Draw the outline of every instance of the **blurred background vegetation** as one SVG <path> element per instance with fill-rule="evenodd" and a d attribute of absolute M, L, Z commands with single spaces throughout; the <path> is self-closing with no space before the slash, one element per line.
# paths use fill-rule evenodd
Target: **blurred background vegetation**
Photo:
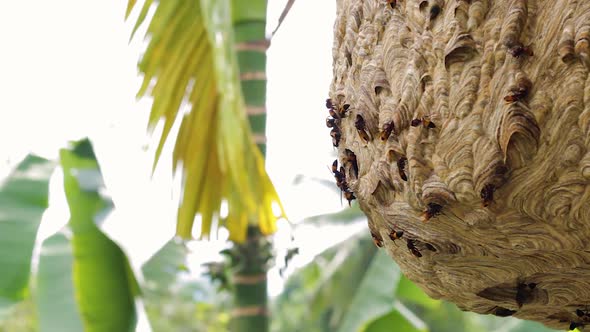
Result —
<path fill-rule="evenodd" d="M 133 34 L 143 26 L 146 37 L 145 51 L 137 66 L 144 80 L 137 94 L 153 101 L 148 126 L 162 125 L 154 165 L 166 150 L 164 144 L 173 144 L 173 168 L 182 174 L 183 196 L 179 205 L 176 235 L 141 266 L 131 260 L 122 243 L 111 236 L 103 223 L 115 206 L 105 183 L 93 145 L 88 138 L 70 142 L 66 147 L 55 146 L 60 156 L 50 159 L 28 154 L 0 184 L 0 331 L 75 331 L 195 331 L 285 331 L 381 332 L 386 331 L 481 332 L 550 331 L 539 324 L 511 318 L 501 318 L 462 312 L 455 305 L 431 299 L 403 275 L 395 263 L 372 244 L 364 217 L 355 203 L 336 213 L 311 217 L 288 224 L 292 235 L 307 227 L 336 245 L 320 250 L 310 262 L 294 270 L 289 264 L 303 246 L 321 247 L 311 239 L 298 239 L 299 248 L 289 236 L 271 238 L 277 219 L 285 217 L 275 190 L 264 171 L 266 116 L 266 51 L 269 41 L 266 0 L 248 1 L 227 0 L 129 1 L 127 15 L 135 10 Z M 67 225 L 40 241 L 38 232 L 44 214 L 50 203 L 50 180 L 57 173 L 70 213 Z M 194 234 L 204 238 L 225 228 L 230 241 L 219 254 L 197 269 L 188 264 Z M 284 284 L 279 295 L 267 295 L 267 270 L 278 267 Z M 297 184 L 314 181 L 340 194 L 334 183 L 298 175 Z M 249 316 L 236 314 L 236 310 L 255 307 L 264 309 Z M 294 1 L 286 0 L 279 23 L 286 17 Z M 260 278 L 256 283 L 239 283 L 240 277 Z M 133 236 L 142 237 L 141 229 L 134 229 Z M 172 129 L 179 118 L 180 125 L 176 132 Z"/>
<path fill-rule="evenodd" d="M 399 269 L 388 256 L 374 246 L 367 231 L 363 230 L 320 253 L 307 265 L 294 271 L 286 280 L 282 293 L 271 299 L 271 331 L 434 331 L 438 332 L 483 331 L 551 331 L 539 324 L 511 318 L 502 318 L 462 312 L 452 304 L 432 299 L 402 275 Z M 168 242 L 135 273 L 142 275 L 140 283 L 143 304 L 152 331 L 228 331 L 230 319 L 231 297 L 230 272 L 223 260 L 206 264 L 205 274 L 197 275 L 187 267 L 186 257 L 189 251 L 185 242 L 174 238 Z M 12 304 L 4 303 L 0 331 L 82 331 L 77 314 L 74 292 L 84 297 L 86 284 L 73 282 L 67 272 L 73 261 L 83 260 L 89 257 L 74 257 L 76 233 L 62 230 L 43 242 L 37 259 L 39 263 L 30 275 L 22 273 L 26 287 L 17 290 L 8 286 L 19 284 L 22 278 L 0 279 L 3 298 L 9 293 L 18 293 Z M 0 243 L 2 255 L 0 259 L 2 266 L 28 266 L 22 262 L 31 257 L 8 254 L 22 252 L 26 231 L 18 235 L 19 228 L 28 228 L 38 220 L 47 201 L 47 185 L 54 166 L 54 162 L 30 155 L 4 181 L 0 189 L 0 210 L 28 212 L 14 215 L 18 224 L 3 216 L 0 232 L 4 237 Z M 101 187 L 102 183 L 90 141 L 81 140 L 62 150 L 62 168 L 67 171 L 68 163 L 87 164 L 86 173 L 78 174 L 70 185 L 74 189 L 82 187 L 86 192 L 75 191 L 80 215 L 99 212 L 111 206 Z M 338 213 L 308 218 L 296 226 L 312 225 L 325 229 L 340 225 L 362 224 L 366 222 L 357 205 Z M 119 291 L 108 296 L 100 296 L 85 305 L 87 311 L 97 310 L 94 306 L 110 306 L 127 298 L 124 292 Z M 124 280 L 118 289 L 131 292 L 132 281 Z M 83 270 L 73 272 L 74 278 L 84 278 L 90 272 Z M 108 287 L 117 287 L 116 276 L 105 276 L 106 280 L 112 279 Z M 284 255 L 281 260 L 276 258 L 273 263 L 284 267 L 287 259 Z M 91 273 L 101 273 L 96 262 L 91 262 Z M 94 244 L 92 237 L 103 233 L 93 233 L 84 240 Z M 20 236 L 19 241 L 8 241 L 7 236 Z M 100 282 L 94 281 L 89 287 L 101 287 Z M 111 266 L 117 262 L 116 256 L 108 261 Z M 108 331 L 102 327 L 97 327 L 97 331 Z M 87 195 L 87 204 L 80 198 Z M 110 268 L 108 274 L 117 273 Z"/>

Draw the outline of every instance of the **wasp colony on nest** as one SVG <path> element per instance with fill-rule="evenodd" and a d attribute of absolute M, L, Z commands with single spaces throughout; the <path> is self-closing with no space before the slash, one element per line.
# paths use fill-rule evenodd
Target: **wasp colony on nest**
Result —
<path fill-rule="evenodd" d="M 590 306 L 590 104 L 590 2 L 467 0 L 339 0 L 334 32 L 333 59 L 334 75 L 326 105 L 331 116 L 325 121 L 339 156 L 331 168 L 337 184 L 349 201 L 356 199 L 368 218 L 368 226 L 376 246 L 386 249 L 410 279 L 420 285 L 430 296 L 454 302 L 463 310 L 535 320 L 554 328 L 581 328 L 590 323 L 586 307 Z"/>

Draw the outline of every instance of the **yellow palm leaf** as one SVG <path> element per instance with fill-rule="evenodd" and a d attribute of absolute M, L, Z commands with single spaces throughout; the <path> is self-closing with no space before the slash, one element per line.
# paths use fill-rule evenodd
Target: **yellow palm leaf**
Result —
<path fill-rule="evenodd" d="M 145 0 L 133 31 L 143 24 L 151 6 L 157 6 L 147 30 L 148 46 L 138 66 L 145 78 L 137 97 L 149 95 L 154 98 L 148 128 L 152 129 L 159 121 L 163 121 L 163 129 L 156 153 L 154 167 L 158 160 L 183 101 L 189 100 L 191 108 L 188 114 L 183 115 L 173 154 L 173 167 L 182 166 L 182 192 L 177 224 L 177 234 L 185 238 L 191 237 L 194 220 L 197 215 L 201 216 L 201 238 L 210 235 L 213 219 L 219 215 L 222 201 L 227 201 L 229 213 L 227 218 L 221 222 L 230 231 L 230 239 L 237 242 L 245 240 L 248 224 L 258 223 L 262 234 L 272 234 L 276 229 L 276 219 L 285 215 L 276 191 L 265 171 L 263 157 L 252 139 L 239 84 L 237 64 L 233 41 L 228 1 L 205 0 L 201 1 L 185 0 L 159 2 L 154 5 L 152 0 Z M 275 216 L 272 209 L 273 203 L 281 206 L 281 216 Z M 136 0 L 129 0 L 127 16 L 136 4 Z"/>

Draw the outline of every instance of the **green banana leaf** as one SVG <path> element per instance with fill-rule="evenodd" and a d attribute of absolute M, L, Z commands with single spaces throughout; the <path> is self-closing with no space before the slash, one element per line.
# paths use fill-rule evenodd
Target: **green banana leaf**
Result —
<path fill-rule="evenodd" d="M 144 279 L 142 286 L 146 310 L 153 332 L 183 331 L 208 332 L 226 332 L 229 320 L 228 294 L 221 294 L 216 291 L 214 286 L 208 278 L 196 278 L 187 273 L 188 269 L 186 265 L 188 249 L 184 243 L 175 237 L 170 240 L 151 257 L 142 267 Z"/>
<path fill-rule="evenodd" d="M 68 226 L 71 231 L 71 243 L 73 255 L 73 284 L 75 297 L 85 332 L 134 331 L 136 323 L 136 310 L 133 297 L 138 294 L 138 286 L 126 256 L 119 246 L 104 234 L 99 227 L 102 221 L 113 207 L 112 201 L 106 196 L 102 176 L 90 142 L 85 139 L 80 141 L 71 143 L 70 148 L 60 149 L 60 160 L 64 175 L 64 188 L 70 211 L 70 218 Z M 50 284 L 57 281 L 47 281 Z"/>
<path fill-rule="evenodd" d="M 281 208 L 281 218 L 285 215 L 275 189 L 265 171 L 263 157 L 253 141 L 246 115 L 239 82 L 237 62 L 233 43 L 232 14 L 239 11 L 231 10 L 229 0 L 189 0 L 156 2 L 145 0 L 133 31 L 144 23 L 150 8 L 156 6 L 155 11 L 147 29 L 148 46 L 138 66 L 145 79 L 137 95 L 154 97 L 149 122 L 149 130 L 153 129 L 157 123 L 163 120 L 163 128 L 155 158 L 155 166 L 176 120 L 180 117 L 180 126 L 173 153 L 173 170 L 182 165 L 183 195 L 178 213 L 177 235 L 190 239 L 196 214 L 201 216 L 201 237 L 209 236 L 215 216 L 219 215 L 222 202 L 228 202 L 229 216 L 223 223 L 229 231 L 231 241 L 244 242 L 248 223 L 257 223 L 263 235 L 275 232 L 277 218 L 272 211 L 273 203 Z M 256 2 L 242 2 L 245 9 L 250 9 L 240 14 L 256 13 Z M 179 109 L 184 102 L 190 104 L 190 112 L 179 116 Z M 129 0 L 127 14 L 137 5 L 134 0 Z"/>
<path fill-rule="evenodd" d="M 39 326 L 40 332 L 76 332 L 83 331 L 82 322 L 80 318 L 80 313 L 76 304 L 73 277 L 73 252 L 70 240 L 64 232 L 59 232 L 48 238 L 42 244 L 37 276 L 37 290 L 35 298 L 39 320 Z"/>
<path fill-rule="evenodd" d="M 495 332 L 505 331 L 510 332 L 554 332 L 558 331 L 546 327 L 542 324 L 537 322 L 522 320 L 513 319 L 517 322 L 509 325 L 508 324 L 494 331 Z"/>
<path fill-rule="evenodd" d="M 395 291 L 393 309 L 373 320 L 367 320 L 361 330 L 371 332 L 391 331 L 394 327 L 396 331 L 428 331 L 423 322 L 434 332 L 525 332 L 549 332 L 555 330 L 549 329 L 538 323 L 512 318 L 504 318 L 461 311 L 453 304 L 431 298 L 405 276 L 401 276 Z M 306 315 L 310 315 L 310 311 L 303 311 L 296 305 L 291 306 L 285 301 L 287 297 L 298 303 L 306 299 L 296 287 L 305 289 L 317 284 L 325 270 L 320 267 L 331 259 L 330 249 L 316 257 L 315 261 L 297 272 L 289 280 L 284 293 L 274 304 L 280 303 L 281 310 L 287 308 L 295 313 L 295 317 L 299 317 L 297 313 L 302 312 Z M 335 213 L 310 217 L 304 221 L 318 226 L 352 222 L 356 219 L 363 217 L 360 210 L 353 208 Z M 333 313 L 338 306 L 335 302 L 348 302 L 342 299 L 330 299 L 331 294 L 325 293 L 326 301 L 320 303 L 314 311 L 321 311 Z M 304 329 L 299 329 L 292 327 L 297 324 L 296 319 L 289 320 L 280 310 L 280 314 L 278 320 L 282 326 L 292 326 L 285 331 L 307 331 Z M 390 259 L 384 256 L 382 264 L 386 266 L 396 264 Z M 366 266 L 357 265 L 356 267 L 349 267 L 350 271 L 365 270 Z M 344 287 L 344 297 L 349 297 L 351 293 Z M 305 280 L 305 283 L 293 283 L 297 280 Z M 373 256 L 368 256 L 364 259 L 373 260 Z M 326 282 L 332 282 L 329 276 Z"/>
<path fill-rule="evenodd" d="M 418 305 L 426 309 L 431 310 L 437 310 L 440 306 L 442 302 L 431 298 L 421 289 L 419 287 L 404 276 L 400 280 L 397 290 L 396 294 L 397 298 L 403 301 L 403 302 Z"/>
<path fill-rule="evenodd" d="M 343 322 L 337 332 L 354 332 L 358 331 L 368 322 L 390 311 L 393 307 L 396 292 L 402 274 L 398 266 L 391 264 L 391 259 L 382 251 L 378 251 L 373 257 L 369 266 L 360 284 L 357 288 L 353 300 L 348 309 Z"/>
<path fill-rule="evenodd" d="M 401 332 L 425 332 L 429 329 L 417 327 L 409 321 L 407 311 L 397 310 L 399 309 L 395 309 L 369 323 L 364 330 L 364 332 L 388 332 L 392 331 Z M 424 326 L 423 322 L 421 326 Z"/>
<path fill-rule="evenodd" d="M 176 239 L 171 239 L 161 248 L 142 266 L 142 270 L 144 278 L 144 283 L 143 288 L 155 291 L 165 290 L 176 282 L 180 272 L 184 272 L 188 271 L 186 259 L 188 254 L 188 249 L 184 243 Z"/>
<path fill-rule="evenodd" d="M 326 214 L 317 215 L 306 218 L 301 224 L 310 225 L 322 226 L 326 225 L 349 224 L 356 221 L 362 220 L 366 218 L 363 214 L 358 205 L 359 204 L 353 204 L 351 208 L 347 207 L 338 212 Z"/>
<path fill-rule="evenodd" d="M 473 313 L 463 313 L 466 319 L 465 326 L 466 326 L 465 331 L 476 330 L 484 332 L 556 332 L 558 331 L 546 327 L 540 323 L 536 322 L 523 320 L 512 317 L 504 318 L 491 315 L 481 315 Z"/>
<path fill-rule="evenodd" d="M 360 331 L 371 326 L 371 322 L 376 321 L 396 310 L 397 293 L 403 277 L 399 269 L 384 252 L 377 251 L 366 231 L 362 232 L 328 249 L 320 254 L 310 263 L 293 274 L 287 281 L 283 292 L 273 303 L 274 311 L 273 331 Z M 420 321 L 417 325 L 425 326 Z M 412 314 L 411 319 L 417 318 Z M 409 309 L 402 313 L 407 314 Z"/>
<path fill-rule="evenodd" d="M 432 332 L 530 332 L 555 332 L 557 331 L 544 327 L 542 324 L 518 319 L 514 317 L 497 317 L 493 315 L 483 315 L 470 312 L 465 312 L 458 309 L 456 305 L 448 302 L 440 301 L 440 304 L 434 308 L 428 308 L 428 306 L 413 306 L 411 302 L 408 304 L 431 329 Z"/>
<path fill-rule="evenodd" d="M 23 298 L 26 293 L 30 275 L 32 252 L 42 216 L 48 205 L 48 197 L 49 179 L 54 170 L 55 163 L 46 159 L 33 155 L 28 155 L 8 176 L 0 185 L 0 272 L 0 311 L 4 312 L 10 306 Z"/>

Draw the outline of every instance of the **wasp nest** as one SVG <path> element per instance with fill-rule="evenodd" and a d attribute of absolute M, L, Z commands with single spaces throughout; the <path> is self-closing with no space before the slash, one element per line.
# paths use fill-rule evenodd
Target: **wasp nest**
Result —
<path fill-rule="evenodd" d="M 590 218 L 590 1 L 516 0 L 499 1 L 477 0 L 339 0 L 333 51 L 334 76 L 330 91 L 328 126 L 332 127 L 332 142 L 338 149 L 341 168 L 333 167 L 340 187 L 350 199 L 357 198 L 369 221 L 369 227 L 376 244 L 387 250 L 407 275 L 433 297 L 455 302 L 463 310 L 535 320 L 557 329 L 590 324 L 586 308 L 590 306 Z"/>

